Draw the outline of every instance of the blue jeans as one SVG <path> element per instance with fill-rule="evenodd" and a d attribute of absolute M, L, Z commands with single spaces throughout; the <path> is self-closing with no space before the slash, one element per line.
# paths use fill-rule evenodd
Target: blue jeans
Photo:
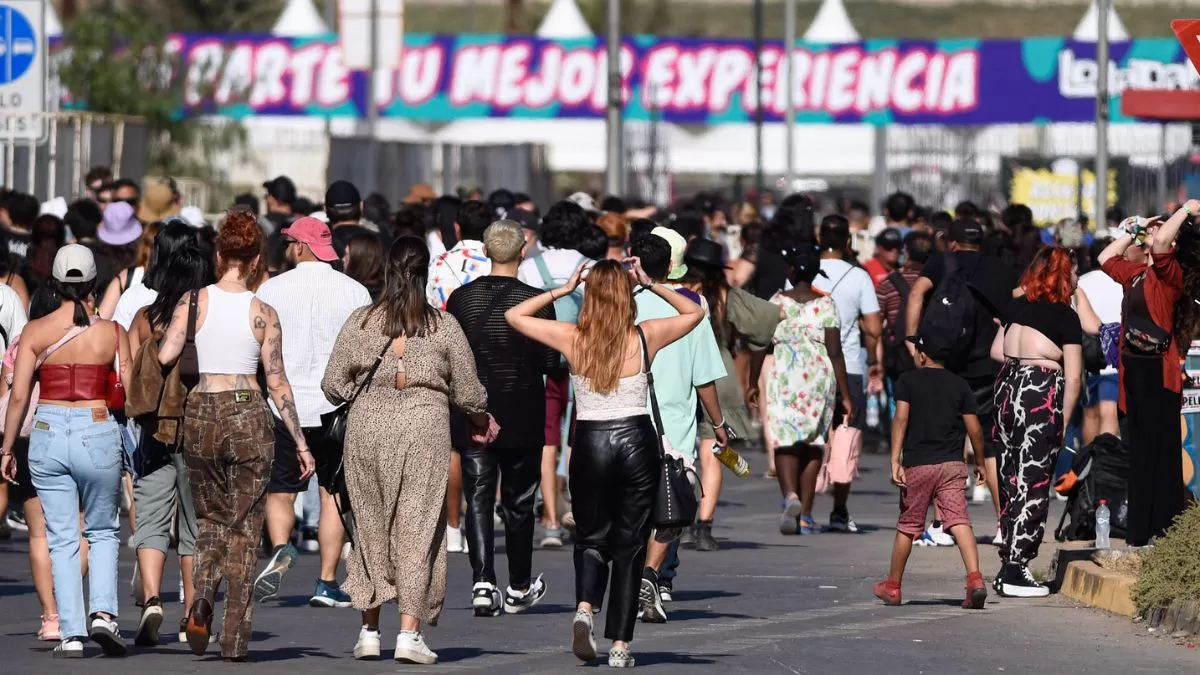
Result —
<path fill-rule="evenodd" d="M 116 617 L 118 613 L 118 589 L 119 516 L 123 455 L 121 433 L 117 424 L 105 408 L 71 408 L 40 404 L 36 410 L 30 441 L 29 461 L 31 477 L 44 511 L 52 565 L 54 587 L 63 638 L 88 636 L 80 561 L 80 503 L 83 509 L 84 535 L 89 543 L 89 599 L 87 608 L 91 613 L 104 612 Z"/>
<path fill-rule="evenodd" d="M 663 569 L 659 573 L 659 579 L 666 581 L 672 581 L 678 574 L 677 570 L 680 564 L 679 551 L 680 545 L 680 541 L 677 537 L 669 546 L 667 557 L 663 565 Z"/>

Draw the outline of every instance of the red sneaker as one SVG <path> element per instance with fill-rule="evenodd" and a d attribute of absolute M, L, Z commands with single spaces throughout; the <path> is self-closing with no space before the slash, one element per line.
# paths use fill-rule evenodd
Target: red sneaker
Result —
<path fill-rule="evenodd" d="M 967 576 L 966 595 L 962 607 L 966 609 L 983 609 L 987 596 L 986 585 L 983 576 L 980 572 L 973 572 Z"/>
<path fill-rule="evenodd" d="M 885 605 L 892 606 L 900 606 L 902 601 L 900 584 L 885 580 L 875 584 L 873 590 L 875 596 L 884 602 Z"/>

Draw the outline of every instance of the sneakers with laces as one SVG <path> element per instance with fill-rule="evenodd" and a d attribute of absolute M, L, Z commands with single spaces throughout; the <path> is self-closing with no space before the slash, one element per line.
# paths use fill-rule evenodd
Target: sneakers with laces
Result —
<path fill-rule="evenodd" d="M 935 546 L 944 547 L 955 546 L 955 541 L 952 535 L 945 531 L 940 521 L 935 521 L 927 528 L 926 532 Z"/>
<path fill-rule="evenodd" d="M 52 654 L 54 658 L 83 658 L 83 641 L 79 638 L 69 638 L 61 641 L 58 645 L 54 647 Z"/>
<path fill-rule="evenodd" d="M 597 649 L 593 632 L 593 618 L 591 610 L 579 609 L 575 614 L 572 624 L 572 652 L 580 661 L 591 662 L 597 658 Z"/>
<path fill-rule="evenodd" d="M 157 596 L 151 598 L 146 601 L 141 614 L 137 631 L 135 635 L 135 645 L 148 647 L 157 645 L 159 641 L 159 632 L 163 619 L 163 610 L 161 601 Z"/>
<path fill-rule="evenodd" d="M 373 660 L 378 659 L 380 655 L 381 635 L 380 631 L 376 630 L 372 631 L 366 626 L 362 626 L 356 643 L 353 651 L 353 655 L 356 660 Z"/>
<path fill-rule="evenodd" d="M 650 623 L 667 623 L 667 617 L 659 588 L 657 574 L 648 568 L 642 579 L 639 593 L 640 617 L 643 622 Z"/>
<path fill-rule="evenodd" d="M 351 598 L 346 592 L 342 590 L 336 581 L 328 581 L 317 579 L 314 592 L 309 601 L 310 607 L 323 607 L 348 608 L 352 606 Z"/>
<path fill-rule="evenodd" d="M 902 598 L 901 587 L 899 583 L 895 583 L 889 580 L 879 582 L 874 585 L 873 592 L 876 597 L 883 601 L 884 604 L 890 606 L 898 606 L 902 604 Z"/>
<path fill-rule="evenodd" d="M 61 641 L 61 633 L 58 613 L 41 617 L 41 621 L 39 630 L 37 634 L 38 641 L 57 642 Z"/>
<path fill-rule="evenodd" d="M 428 648 L 421 633 L 412 631 L 401 631 L 397 637 L 394 658 L 397 662 L 425 665 L 431 665 L 436 664 L 438 659 L 437 654 Z"/>
<path fill-rule="evenodd" d="M 658 582 L 659 596 L 664 604 L 673 602 L 673 581 L 670 579 L 664 579 L 660 578 Z"/>
<path fill-rule="evenodd" d="M 998 578 L 1000 595 L 1008 597 L 1029 598 L 1041 598 L 1049 595 L 1049 589 L 1036 580 L 1027 566 L 1014 563 L 1007 563 L 1003 567 Z"/>
<path fill-rule="evenodd" d="M 913 545 L 919 547 L 936 547 L 937 545 L 928 531 L 928 530 L 922 532 L 919 536 L 914 539 Z"/>
<path fill-rule="evenodd" d="M 855 522 L 848 513 L 837 513 L 835 512 L 830 515 L 828 529 L 832 532 L 851 533 L 858 534 L 859 530 Z"/>
<path fill-rule="evenodd" d="M 962 607 L 965 609 L 983 609 L 985 605 L 987 596 L 986 585 L 983 576 L 980 572 L 972 572 L 967 576 L 966 595 Z"/>
<path fill-rule="evenodd" d="M 284 576 L 294 565 L 299 554 L 296 548 L 290 543 L 275 547 L 265 567 L 255 580 L 254 585 L 254 602 L 260 603 L 277 595 Z"/>
<path fill-rule="evenodd" d="M 479 582 L 474 584 L 472 592 L 472 605 L 475 617 L 496 617 L 503 611 L 501 593 L 494 584 L 487 582 Z"/>
<path fill-rule="evenodd" d="M 446 534 L 446 548 L 448 553 L 468 553 L 468 545 L 465 537 L 460 528 L 447 527 Z"/>
<path fill-rule="evenodd" d="M 510 586 L 505 590 L 504 607 L 504 612 L 511 614 L 521 613 L 535 606 L 544 596 L 548 589 L 541 574 L 532 581 L 528 589 L 521 591 L 517 591 Z"/>
<path fill-rule="evenodd" d="M 697 522 L 694 529 L 695 543 L 695 548 L 697 551 L 706 552 L 719 550 L 719 546 L 712 534 L 712 530 L 713 524 L 711 520 Z"/>
<path fill-rule="evenodd" d="M 89 636 L 91 640 L 101 647 L 103 654 L 110 656 L 125 656 L 127 648 L 126 644 L 120 634 L 119 626 L 115 620 L 104 618 L 98 615 L 94 615 L 90 623 Z"/>

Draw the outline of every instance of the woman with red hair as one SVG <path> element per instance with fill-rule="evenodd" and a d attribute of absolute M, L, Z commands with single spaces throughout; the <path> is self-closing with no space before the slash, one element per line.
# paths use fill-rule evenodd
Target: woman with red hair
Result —
<path fill-rule="evenodd" d="M 1011 597 L 1044 597 L 1050 591 L 1033 578 L 1027 564 L 1037 556 L 1049 510 L 1049 494 L 1055 465 L 1070 415 L 1063 412 L 1075 409 L 1083 374 L 1081 322 L 1071 302 L 1078 280 L 1077 266 L 1069 249 L 1048 246 L 1037 253 L 1019 282 L 1024 295 L 1016 300 L 992 346 L 992 357 L 1003 364 L 995 384 L 996 432 L 1001 448 L 999 459 L 1002 543 L 999 549 L 1002 566 L 993 584 L 999 594 Z"/>

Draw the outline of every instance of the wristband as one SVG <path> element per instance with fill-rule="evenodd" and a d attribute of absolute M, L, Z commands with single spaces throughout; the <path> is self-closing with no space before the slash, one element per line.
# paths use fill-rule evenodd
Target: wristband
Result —
<path fill-rule="evenodd" d="M 1179 207 L 1190 216 L 1194 218 L 1197 214 L 1193 212 L 1188 208 L 1186 203 Z"/>

